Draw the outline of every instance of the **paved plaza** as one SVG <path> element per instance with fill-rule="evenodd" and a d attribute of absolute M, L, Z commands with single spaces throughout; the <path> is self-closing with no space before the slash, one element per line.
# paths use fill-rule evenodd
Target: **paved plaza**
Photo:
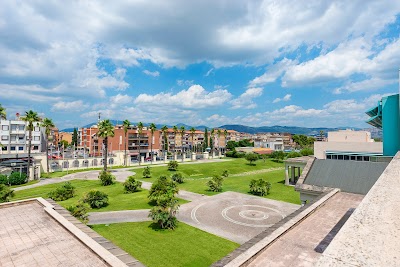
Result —
<path fill-rule="evenodd" d="M 211 233 L 225 238 L 240 244 L 244 243 L 261 232 L 266 228 L 271 226 L 299 208 L 301 206 L 284 202 L 233 192 L 226 192 L 211 197 L 207 197 L 182 205 L 179 210 L 178 219 L 190 225 Z"/>

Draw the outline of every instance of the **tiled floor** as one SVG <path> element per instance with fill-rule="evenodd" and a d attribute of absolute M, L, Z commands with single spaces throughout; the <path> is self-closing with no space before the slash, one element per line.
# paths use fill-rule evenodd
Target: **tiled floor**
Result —
<path fill-rule="evenodd" d="M 108 266 L 85 246 L 76 239 L 66 230 L 50 217 L 45 212 L 41 206 L 37 203 L 28 203 L 15 206 L 0 208 L 0 266 L 9 267 L 40 266 Z"/>
<path fill-rule="evenodd" d="M 333 196 L 324 206 L 320 208 L 294 228 L 282 236 L 256 258 L 249 266 L 253 267 L 270 266 L 288 266 L 292 267 L 299 266 L 314 266 L 321 255 L 321 251 L 327 246 L 335 233 L 338 229 L 335 225 L 343 223 L 342 217 L 349 214 L 349 209 L 356 208 L 363 198 L 363 195 L 359 195 L 340 192 Z"/>

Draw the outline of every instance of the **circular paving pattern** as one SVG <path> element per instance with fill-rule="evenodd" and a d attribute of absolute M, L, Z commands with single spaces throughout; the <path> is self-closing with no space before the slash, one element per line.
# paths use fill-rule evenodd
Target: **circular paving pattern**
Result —
<path fill-rule="evenodd" d="M 269 207 L 258 205 L 238 205 L 234 206 L 230 206 L 222 210 L 221 214 L 223 218 L 233 223 L 240 225 L 251 227 L 269 227 L 271 226 L 285 217 L 280 211 Z"/>

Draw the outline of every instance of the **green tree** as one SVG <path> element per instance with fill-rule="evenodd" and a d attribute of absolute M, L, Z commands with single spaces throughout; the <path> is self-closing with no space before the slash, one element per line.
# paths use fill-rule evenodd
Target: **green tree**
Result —
<path fill-rule="evenodd" d="M 169 161 L 167 167 L 169 171 L 177 171 L 179 165 L 177 161 L 173 160 L 171 161 Z"/>
<path fill-rule="evenodd" d="M 213 127 L 210 132 L 210 138 L 209 147 L 211 148 L 211 152 L 213 152 L 214 148 L 214 140 L 215 130 Z"/>
<path fill-rule="evenodd" d="M 0 184 L 0 203 L 7 202 L 8 202 L 10 198 L 14 196 L 14 191 L 12 190 L 7 186 L 3 184 Z"/>
<path fill-rule="evenodd" d="M 6 110 L 0 103 L 0 119 L 2 119 L 6 120 Z"/>
<path fill-rule="evenodd" d="M 127 137 L 127 133 L 131 123 L 130 122 L 130 121 L 126 119 L 126 120 L 123 121 L 123 128 L 125 137 L 124 142 L 124 165 L 127 166 L 127 142 L 128 144 Z"/>
<path fill-rule="evenodd" d="M 209 143 L 208 136 L 208 130 L 209 129 L 205 128 L 204 141 L 204 150 L 205 152 L 206 148 L 208 148 Z"/>
<path fill-rule="evenodd" d="M 253 165 L 253 162 L 257 161 L 259 158 L 259 156 L 257 154 L 253 153 L 248 153 L 245 155 L 245 159 L 250 162 L 248 163 L 251 165 Z"/>
<path fill-rule="evenodd" d="M 225 128 L 223 132 L 224 138 L 224 148 L 226 153 L 227 141 L 228 132 Z"/>
<path fill-rule="evenodd" d="M 319 131 L 320 140 L 322 141 L 325 135 L 324 131 L 322 130 Z"/>
<path fill-rule="evenodd" d="M 210 191 L 217 192 L 221 192 L 222 190 L 222 186 L 224 179 L 224 178 L 218 175 L 214 175 L 212 179 L 207 182 L 207 184 L 209 188 Z"/>
<path fill-rule="evenodd" d="M 239 142 L 232 141 L 228 141 L 226 147 L 228 149 L 232 151 L 235 151 L 235 148 L 239 146 L 238 143 Z"/>
<path fill-rule="evenodd" d="M 64 140 L 61 140 L 60 142 L 61 146 L 65 148 L 69 146 L 69 145 L 68 141 Z"/>
<path fill-rule="evenodd" d="M 166 206 L 171 199 L 173 199 L 178 192 L 179 191 L 176 183 L 166 176 L 160 176 L 152 185 L 148 196 L 149 200 L 155 203 L 156 205 L 161 206 Z"/>
<path fill-rule="evenodd" d="M 151 140 L 150 144 L 151 148 L 151 162 L 153 162 L 153 142 L 154 132 L 155 132 L 157 128 L 155 124 L 153 123 L 151 123 L 149 127 L 150 128 L 151 136 Z"/>
<path fill-rule="evenodd" d="M 46 159 L 47 170 L 47 174 L 49 174 L 49 164 L 48 147 L 48 142 L 49 136 L 51 132 L 51 128 L 55 127 L 55 126 L 52 120 L 48 118 L 44 118 L 40 126 L 45 128 L 45 135 L 46 139 L 45 143 Z"/>
<path fill-rule="evenodd" d="M 191 140 L 192 138 L 191 149 L 192 151 L 190 152 L 193 152 L 194 146 L 194 137 L 196 130 L 194 127 L 191 127 L 190 130 Z"/>
<path fill-rule="evenodd" d="M 114 127 L 108 118 L 99 122 L 98 127 L 98 136 L 101 138 L 103 138 L 105 154 L 104 152 L 104 171 L 107 171 L 107 167 L 108 161 L 107 163 L 108 149 L 108 137 L 114 137 Z"/>
<path fill-rule="evenodd" d="M 249 184 L 250 189 L 250 193 L 261 196 L 268 195 L 271 187 L 271 183 L 262 179 L 259 179 L 257 180 L 254 179 L 250 181 L 250 186 Z"/>
<path fill-rule="evenodd" d="M 21 119 L 27 123 L 28 137 L 28 161 L 27 176 L 29 180 L 30 175 L 31 157 L 32 137 L 32 132 L 34 129 L 34 124 L 35 122 L 38 127 L 39 125 L 40 118 L 37 113 L 31 110 L 30 110 L 26 112 L 25 113 L 25 117 L 24 115 Z"/>
<path fill-rule="evenodd" d="M 306 156 L 313 155 L 314 153 L 313 149 L 309 148 L 303 148 L 300 152 L 301 155 Z"/>
<path fill-rule="evenodd" d="M 138 136 L 139 142 L 138 146 L 139 160 L 139 166 L 141 163 L 141 134 L 142 136 L 144 126 L 142 122 L 139 122 L 137 126 L 138 132 Z"/>
<path fill-rule="evenodd" d="M 164 153 L 164 158 L 166 158 L 169 151 L 168 133 L 168 128 L 165 124 L 161 129 L 163 135 L 164 145 L 163 149 Z M 165 153 L 166 152 L 168 153 Z"/>
<path fill-rule="evenodd" d="M 252 140 L 246 139 L 242 139 L 244 140 L 240 140 L 238 143 L 238 146 L 241 147 L 254 147 L 254 142 L 250 141 Z"/>
<path fill-rule="evenodd" d="M 177 126 L 175 126 L 177 125 L 173 126 L 174 138 L 174 159 L 176 155 L 176 150 L 177 144 L 176 139 L 178 131 L 179 131 Z"/>
<path fill-rule="evenodd" d="M 185 134 L 185 128 L 186 127 L 182 126 L 180 128 L 180 132 L 179 130 L 181 137 L 182 153 L 182 163 L 184 160 L 184 149 L 183 142 L 183 138 Z"/>
<path fill-rule="evenodd" d="M 274 151 L 271 155 L 271 157 L 275 159 L 275 160 L 279 162 L 283 161 L 283 160 L 285 157 L 285 153 L 282 151 Z"/>
<path fill-rule="evenodd" d="M 72 138 L 72 143 L 71 143 L 74 147 L 75 148 L 77 147 L 78 143 L 78 133 L 76 128 L 74 128 Z"/>
<path fill-rule="evenodd" d="M 143 178 L 151 178 L 151 171 L 149 166 L 146 166 L 143 171 L 142 176 L 143 174 Z"/>

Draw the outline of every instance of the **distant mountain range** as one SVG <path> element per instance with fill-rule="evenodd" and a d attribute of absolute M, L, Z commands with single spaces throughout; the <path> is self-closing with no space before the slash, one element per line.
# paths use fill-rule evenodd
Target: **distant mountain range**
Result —
<path fill-rule="evenodd" d="M 321 127 L 313 128 L 290 126 L 281 126 L 277 125 L 273 126 L 268 126 L 254 127 L 242 125 L 223 125 L 215 128 L 221 128 L 229 130 L 233 130 L 237 131 L 251 134 L 267 132 L 270 133 L 280 133 L 285 132 L 293 134 L 318 135 L 321 130 L 325 132 L 331 131 L 335 131 L 343 129 L 349 129 L 360 130 L 359 128 L 349 127 L 341 127 L 333 128 Z M 206 128 L 210 129 L 213 127 L 201 126 L 192 126 L 196 129 L 203 130 Z M 185 124 L 180 123 L 175 126 L 179 127 L 183 126 L 187 129 L 191 129 L 189 128 L 193 127 Z M 116 125 L 117 124 L 122 124 L 122 120 L 110 120 L 112 124 Z M 96 122 L 82 126 L 83 128 L 87 128 L 97 124 Z M 68 128 L 60 131 L 67 132 L 73 132 L 74 128 Z M 162 124 L 156 124 L 157 128 L 159 129 L 165 125 Z M 143 122 L 144 126 L 147 126 L 151 123 L 144 123 Z M 171 129 L 174 125 L 166 125 Z M 133 126 L 134 125 L 138 124 L 132 122 Z"/>

